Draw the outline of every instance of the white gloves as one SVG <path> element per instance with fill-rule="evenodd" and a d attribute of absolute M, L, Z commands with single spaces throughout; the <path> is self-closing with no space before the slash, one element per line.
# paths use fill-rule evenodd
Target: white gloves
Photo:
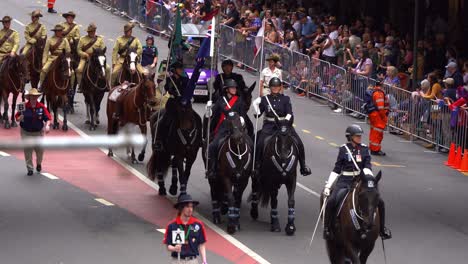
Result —
<path fill-rule="evenodd" d="M 254 108 L 255 113 L 258 115 L 260 115 L 260 112 L 259 105 L 261 102 L 261 98 L 259 97 L 255 99 L 252 104 Z"/>
<path fill-rule="evenodd" d="M 326 188 L 330 189 L 338 177 L 340 175 L 332 171 L 330 174 L 325 186 L 325 188 Z"/>
<path fill-rule="evenodd" d="M 323 190 L 323 194 L 326 198 L 327 197 L 330 195 L 330 190 L 331 192 L 330 188 L 325 187 L 324 192 Z"/>
<path fill-rule="evenodd" d="M 366 168 L 365 169 L 364 167 L 363 172 L 366 176 L 370 176 L 374 177 L 373 173 L 370 169 Z"/>
<path fill-rule="evenodd" d="M 206 105 L 205 109 L 207 110 L 207 109 L 212 107 L 212 102 L 213 101 L 209 100 Z"/>
<path fill-rule="evenodd" d="M 241 115 L 240 120 L 242 127 L 246 126 L 245 125 L 245 121 L 243 117 Z"/>
<path fill-rule="evenodd" d="M 292 116 L 289 114 L 288 114 L 285 116 L 285 120 L 290 121 L 290 120 Z"/>
<path fill-rule="evenodd" d="M 208 101 L 205 107 L 206 113 L 205 112 L 205 117 L 210 117 L 212 116 L 212 112 L 211 108 L 212 106 L 212 101 L 210 101 L 212 100 Z"/>

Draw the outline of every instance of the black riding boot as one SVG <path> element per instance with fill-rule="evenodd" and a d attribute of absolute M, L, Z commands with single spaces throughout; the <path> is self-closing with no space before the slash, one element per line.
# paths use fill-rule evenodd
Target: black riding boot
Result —
<path fill-rule="evenodd" d="M 218 140 L 215 139 L 209 146 L 208 155 L 208 161 L 207 159 L 208 166 L 206 174 L 206 177 L 210 180 L 214 180 L 216 177 L 216 158 L 217 146 Z"/>
<path fill-rule="evenodd" d="M 382 199 L 381 198 L 378 206 L 380 215 L 380 236 L 381 236 L 383 240 L 391 239 L 392 237 L 391 231 L 385 227 L 385 205 Z"/>
<path fill-rule="evenodd" d="M 333 230 L 335 215 L 334 209 L 334 205 L 333 201 L 328 200 L 326 206 L 325 210 L 324 227 L 323 238 L 326 240 L 332 240 L 334 237 Z"/>
<path fill-rule="evenodd" d="M 300 167 L 300 171 L 303 176 L 307 176 L 311 174 L 311 169 L 306 165 L 305 158 L 305 153 L 304 146 L 298 135 L 294 135 L 293 138 L 296 145 L 298 147 L 299 157 L 298 156 Z"/>

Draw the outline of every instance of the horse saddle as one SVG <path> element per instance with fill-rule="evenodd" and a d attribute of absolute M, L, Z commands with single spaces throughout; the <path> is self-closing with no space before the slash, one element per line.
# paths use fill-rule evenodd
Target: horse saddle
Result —
<path fill-rule="evenodd" d="M 339 206 L 337 211 L 336 209 L 336 217 L 338 217 L 339 216 L 345 201 L 350 192 L 351 189 L 347 188 L 341 188 L 335 191 L 337 191 L 336 199 L 336 203 L 335 206 Z"/>
<path fill-rule="evenodd" d="M 125 96 L 130 90 L 131 92 L 131 88 L 135 87 L 135 84 L 126 82 L 116 87 L 112 90 L 112 91 L 109 96 L 109 100 L 113 102 L 117 102 L 121 96 Z"/>

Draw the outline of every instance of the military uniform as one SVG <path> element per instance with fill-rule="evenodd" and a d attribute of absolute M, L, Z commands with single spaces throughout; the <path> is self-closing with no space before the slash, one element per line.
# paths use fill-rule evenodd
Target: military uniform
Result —
<path fill-rule="evenodd" d="M 22 54 L 27 54 L 31 48 L 32 47 L 36 44 L 38 40 L 45 40 L 47 37 L 46 26 L 38 22 L 32 22 L 28 24 L 25 28 L 24 35 L 26 42 L 25 46 L 23 47 Z M 34 18 L 34 16 L 42 17 L 42 14 L 40 14 L 40 11 L 35 11 L 31 14 Z"/>
<path fill-rule="evenodd" d="M 113 67 L 112 72 L 111 83 L 113 84 L 117 82 L 117 79 L 122 69 L 122 66 L 128 53 L 128 49 L 135 49 L 137 54 L 140 59 L 143 51 L 142 45 L 138 38 L 132 36 L 133 40 L 127 49 L 124 49 L 131 38 L 124 35 L 117 38 L 113 50 L 112 57 L 112 61 Z M 136 68 L 139 73 L 143 73 L 144 71 L 143 67 L 138 63 L 136 63 Z M 132 30 L 134 24 L 128 24 L 124 26 L 124 31 Z"/>
<path fill-rule="evenodd" d="M 71 46 L 77 45 L 81 35 L 80 30 L 78 25 L 74 23 L 69 24 L 68 22 L 63 22 L 60 24 L 63 28 L 64 36 L 68 41 Z M 68 12 L 61 15 L 65 18 L 69 17 L 67 16 L 71 16 L 74 18 L 76 17 L 75 13 L 71 11 Z"/>
<path fill-rule="evenodd" d="M 63 51 L 70 54 L 71 50 L 69 42 L 66 38 L 60 38 L 53 36 L 47 40 L 44 50 L 42 61 L 43 65 L 40 76 L 40 84 L 42 84 L 46 76 L 49 71 L 52 64 L 58 57 Z M 56 31 L 63 30 L 63 26 L 58 25 L 51 31 Z M 58 47 L 54 50 L 49 50 L 55 46 L 60 39 L 62 39 L 62 41 Z"/>
<path fill-rule="evenodd" d="M 10 32 L 12 32 L 8 38 L 0 47 L 0 63 L 2 62 L 4 58 L 10 54 L 12 52 L 17 52 L 19 48 L 20 39 L 19 38 L 19 33 L 16 31 L 12 29 L 6 29 L 4 28 L 0 30 L 0 40 L 4 38 Z M 12 20 L 10 17 L 6 16 L 0 21 L 3 22 L 7 22 Z"/>
<path fill-rule="evenodd" d="M 76 71 L 77 75 L 77 80 L 80 85 L 82 76 L 85 65 L 88 59 L 92 56 L 94 49 L 99 49 L 103 50 L 106 48 L 103 37 L 97 35 L 93 38 L 87 35 L 80 38 L 77 49 L 78 54 L 80 58 L 80 61 Z M 93 24 L 89 25 L 87 32 L 88 31 L 95 31 L 97 27 Z M 110 77 L 110 67 L 106 64 L 106 77 Z M 88 45 L 94 41 L 96 42 L 90 46 Z M 88 48 L 85 51 L 84 48 Z"/>

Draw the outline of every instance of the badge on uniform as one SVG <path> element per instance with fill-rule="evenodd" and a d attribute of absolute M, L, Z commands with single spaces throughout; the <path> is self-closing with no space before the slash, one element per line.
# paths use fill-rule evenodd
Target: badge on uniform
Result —
<path fill-rule="evenodd" d="M 198 232 L 200 228 L 201 227 L 197 224 L 195 224 L 194 228 L 194 232 Z"/>
<path fill-rule="evenodd" d="M 356 157 L 356 162 L 362 162 L 362 158 L 360 154 L 357 154 Z"/>

